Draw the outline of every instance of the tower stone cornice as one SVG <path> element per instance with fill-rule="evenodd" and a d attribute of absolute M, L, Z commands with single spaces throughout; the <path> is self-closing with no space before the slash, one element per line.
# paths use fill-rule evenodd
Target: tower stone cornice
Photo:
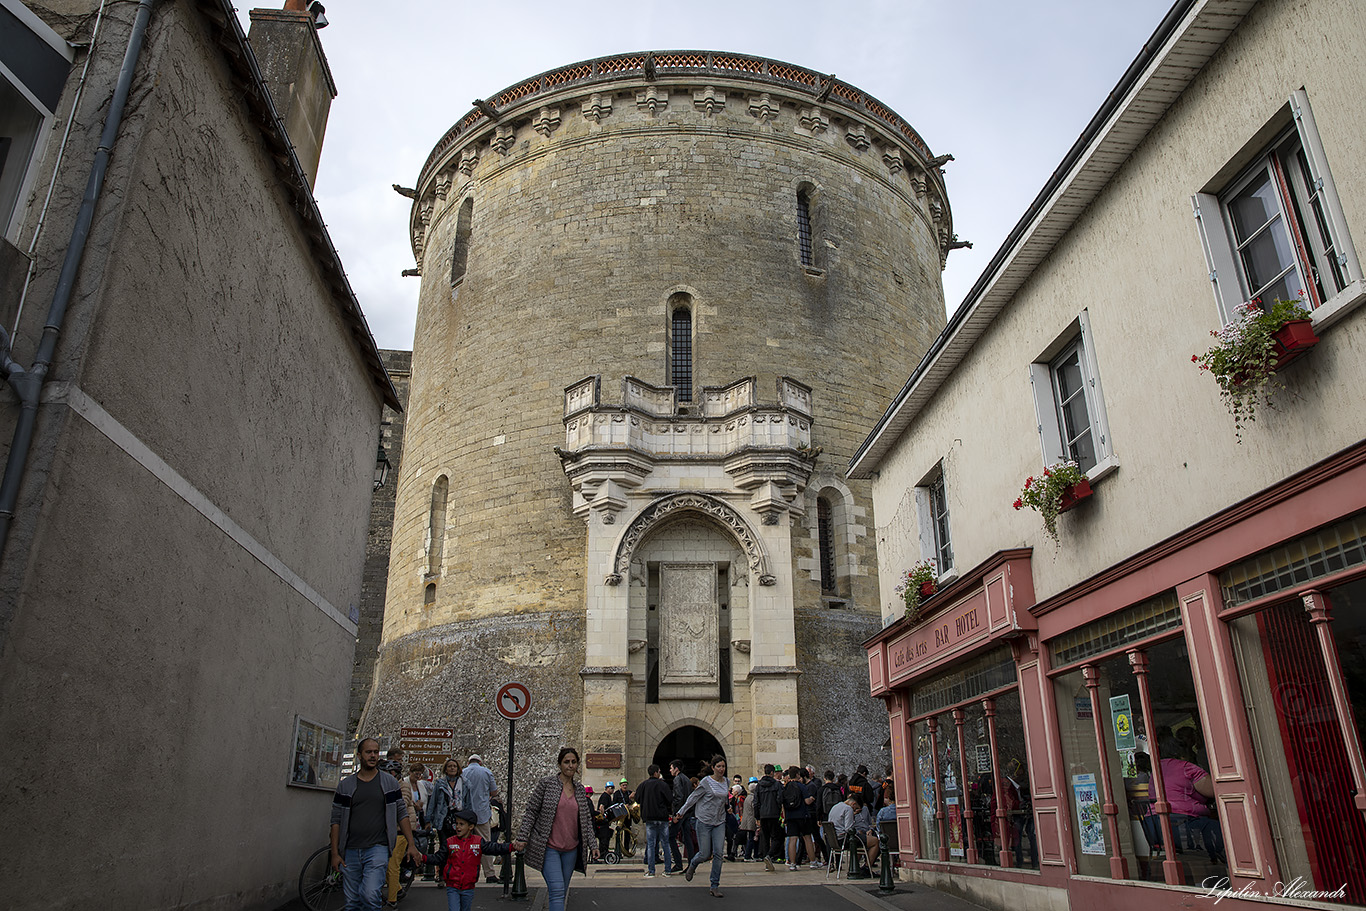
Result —
<path fill-rule="evenodd" d="M 434 213 L 457 201 L 479 167 L 512 155 L 520 140 L 553 144 L 570 132 L 564 128 L 572 118 L 589 119 L 599 128 L 638 123 L 642 117 L 664 131 L 679 127 L 679 117 L 714 123 L 713 129 L 735 129 L 735 118 L 727 118 L 725 126 L 715 125 L 717 112 L 726 110 L 727 98 L 744 110 L 755 139 L 780 132 L 820 139 L 868 156 L 922 199 L 943 238 L 953 237 L 941 166 L 946 156 L 936 157 L 911 125 L 876 98 L 831 76 L 777 60 L 727 52 L 687 50 L 627 53 L 581 61 L 536 75 L 477 102 L 438 142 L 421 170 L 410 219 L 413 246 L 420 262 L 424 235 Z"/>

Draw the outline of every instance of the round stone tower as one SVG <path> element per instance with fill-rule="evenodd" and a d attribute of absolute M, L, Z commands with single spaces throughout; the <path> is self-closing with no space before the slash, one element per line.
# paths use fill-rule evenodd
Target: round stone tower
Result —
<path fill-rule="evenodd" d="M 438 143 L 420 174 L 410 223 L 421 286 L 380 658 L 362 732 L 394 736 L 403 727 L 454 727 L 458 756 L 477 750 L 503 778 L 506 727 L 492 709 L 493 692 L 508 679 L 528 684 L 535 704 L 518 729 L 518 779 L 547 773 L 562 743 L 582 748 L 590 785 L 621 777 L 640 782 L 648 763 L 720 750 L 740 774 L 768 761 L 845 768 L 888 761 L 885 710 L 869 698 L 861 641 L 881 626 L 869 485 L 845 478 L 847 461 L 944 324 L 941 267 L 954 238 L 940 164 L 917 133 L 893 111 L 853 86 L 798 66 L 736 54 L 690 51 L 625 54 L 562 66 L 476 103 Z"/>

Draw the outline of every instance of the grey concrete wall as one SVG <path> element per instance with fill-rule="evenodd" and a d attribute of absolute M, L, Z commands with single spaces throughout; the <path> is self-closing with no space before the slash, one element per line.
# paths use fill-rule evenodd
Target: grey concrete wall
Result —
<path fill-rule="evenodd" d="M 272 908 L 289 896 L 306 854 L 326 841 L 329 793 L 287 787 L 295 714 L 344 730 L 355 630 L 330 618 L 299 587 L 308 587 L 345 617 L 359 601 L 380 399 L 325 285 L 217 47 L 192 4 L 158 4 L 58 355 L 55 378 L 97 405 L 84 416 L 57 401 L 44 405 L 22 508 L 30 525 L 17 528 L 5 555 L 11 626 L 0 653 L 0 730 L 15 748 L 0 815 L 6 831 L 31 831 L 36 817 L 53 824 L 54 839 L 32 839 L 0 860 L 0 906 L 15 896 L 38 896 L 50 908 Z M 109 93 L 89 90 L 57 199 L 80 194 Z M 40 256 L 38 300 L 48 298 L 71 219 L 61 205 Z M 119 65 L 127 28 L 111 18 L 104 51 L 92 66 L 92 86 L 108 86 Z M 66 851 L 60 833 L 78 832 L 103 850 L 52 875 L 53 850 Z M 228 521 L 260 544 L 260 559 L 224 532 Z"/>

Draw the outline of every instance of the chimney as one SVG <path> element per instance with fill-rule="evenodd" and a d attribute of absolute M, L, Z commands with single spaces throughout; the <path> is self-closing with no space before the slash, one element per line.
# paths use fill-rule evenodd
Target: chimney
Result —
<path fill-rule="evenodd" d="M 337 93 L 318 35 L 318 27 L 326 24 L 321 3 L 287 0 L 282 10 L 254 9 L 250 11 L 251 26 L 249 40 L 275 105 L 311 187 L 316 183 L 317 170 L 331 102 Z"/>

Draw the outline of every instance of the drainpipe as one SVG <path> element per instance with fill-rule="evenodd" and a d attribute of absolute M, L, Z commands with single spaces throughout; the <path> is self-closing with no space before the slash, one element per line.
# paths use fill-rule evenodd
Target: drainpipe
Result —
<path fill-rule="evenodd" d="M 92 163 L 86 189 L 71 237 L 32 367 L 26 370 L 10 357 L 10 339 L 0 329 L 0 341 L 4 345 L 0 366 L 8 383 L 19 397 L 21 408 L 0 487 L 0 556 L 4 552 L 19 496 L 20 486 L 34 434 L 41 391 L 50 368 L 92 224 L 95 210 L 130 91 L 135 68 L 141 52 L 154 0 L 140 0 L 118 80 L 96 154 Z"/>

